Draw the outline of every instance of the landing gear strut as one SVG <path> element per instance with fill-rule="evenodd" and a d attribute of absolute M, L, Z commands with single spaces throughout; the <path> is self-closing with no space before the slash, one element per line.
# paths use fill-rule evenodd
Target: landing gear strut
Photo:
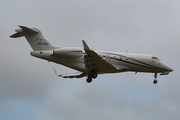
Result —
<path fill-rule="evenodd" d="M 154 74 L 155 80 L 154 79 L 153 83 L 156 84 L 159 82 L 155 79 L 157 79 L 157 73 Z"/>

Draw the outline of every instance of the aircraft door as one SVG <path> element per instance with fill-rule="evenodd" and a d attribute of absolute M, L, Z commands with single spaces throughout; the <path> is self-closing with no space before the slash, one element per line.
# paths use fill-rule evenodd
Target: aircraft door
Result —
<path fill-rule="evenodd" d="M 110 58 L 111 60 L 110 54 L 106 54 L 106 61 L 109 62 L 110 62 Z"/>

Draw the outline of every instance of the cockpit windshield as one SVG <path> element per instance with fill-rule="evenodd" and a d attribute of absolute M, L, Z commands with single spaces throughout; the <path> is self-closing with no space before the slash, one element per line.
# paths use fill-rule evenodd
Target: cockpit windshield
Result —
<path fill-rule="evenodd" d="M 157 57 L 152 57 L 152 59 L 159 60 Z"/>

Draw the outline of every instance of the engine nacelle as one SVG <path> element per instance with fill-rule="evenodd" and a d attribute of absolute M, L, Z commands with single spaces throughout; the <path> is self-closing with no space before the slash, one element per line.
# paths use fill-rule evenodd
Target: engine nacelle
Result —
<path fill-rule="evenodd" d="M 53 55 L 60 56 L 61 57 L 76 58 L 82 57 L 83 53 L 83 50 L 80 48 L 60 48 L 58 49 L 54 49 L 53 51 Z"/>

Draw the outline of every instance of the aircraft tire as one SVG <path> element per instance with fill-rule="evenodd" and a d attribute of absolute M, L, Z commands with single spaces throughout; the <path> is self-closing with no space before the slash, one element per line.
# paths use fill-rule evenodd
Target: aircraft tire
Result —
<path fill-rule="evenodd" d="M 86 80 L 88 84 L 89 83 L 92 82 L 92 78 L 90 77 L 89 76 Z"/>
<path fill-rule="evenodd" d="M 156 80 L 154 80 L 153 83 L 156 84 L 159 82 Z"/>
<path fill-rule="evenodd" d="M 94 79 L 98 77 L 96 76 L 98 76 L 96 72 L 92 74 L 92 78 Z"/>

